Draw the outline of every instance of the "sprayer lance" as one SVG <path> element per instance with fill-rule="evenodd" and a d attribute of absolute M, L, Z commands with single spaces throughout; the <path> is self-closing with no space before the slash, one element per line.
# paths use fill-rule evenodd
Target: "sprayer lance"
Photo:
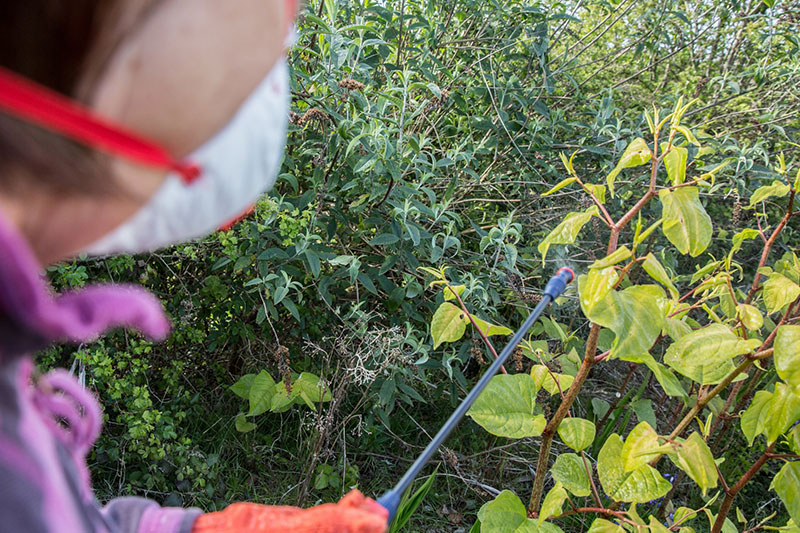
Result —
<path fill-rule="evenodd" d="M 489 382 L 497 373 L 528 331 L 533 325 L 548 305 L 563 293 L 566 288 L 574 279 L 575 275 L 571 269 L 565 267 L 558 270 L 556 274 L 549 280 L 544 290 L 542 299 L 489 368 L 470 392 L 451 415 L 420 455 L 394 487 L 378 498 L 377 502 L 389 511 L 388 523 L 394 520 L 402 497 L 422 469 L 460 421 Z"/>

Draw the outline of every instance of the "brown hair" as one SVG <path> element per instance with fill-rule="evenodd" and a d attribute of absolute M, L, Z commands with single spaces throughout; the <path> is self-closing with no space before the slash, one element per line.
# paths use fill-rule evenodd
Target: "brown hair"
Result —
<path fill-rule="evenodd" d="M 0 65 L 43 85 L 86 103 L 111 56 L 127 33 L 139 23 L 159 0 L 12 0 L 0 2 Z M 15 192 L 28 185 L 44 185 L 59 192 L 72 193 L 87 191 L 110 193 L 116 190 L 107 172 L 106 159 L 93 151 L 58 135 L 0 112 L 0 189 Z"/>

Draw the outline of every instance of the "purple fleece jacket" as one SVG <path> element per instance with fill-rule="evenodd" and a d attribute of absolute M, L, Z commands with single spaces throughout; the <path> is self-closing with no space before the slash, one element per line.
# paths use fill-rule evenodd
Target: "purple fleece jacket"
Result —
<path fill-rule="evenodd" d="M 114 327 L 131 327 L 154 339 L 164 338 L 170 328 L 158 299 L 140 288 L 125 286 L 96 286 L 60 295 L 54 294 L 42 276 L 40 267 L 24 239 L 0 213 L 0 530 L 14 532 L 189 533 L 200 511 L 196 509 L 163 508 L 154 502 L 141 498 L 127 497 L 116 499 L 101 507 L 92 493 L 86 455 L 99 434 L 102 419 L 99 404 L 68 372 L 59 369 L 33 381 L 34 365 L 30 354 L 55 342 L 88 342 Z"/>

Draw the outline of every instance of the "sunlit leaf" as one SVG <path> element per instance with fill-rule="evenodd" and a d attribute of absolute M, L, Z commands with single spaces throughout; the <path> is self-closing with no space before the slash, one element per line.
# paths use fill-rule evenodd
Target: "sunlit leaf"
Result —
<path fill-rule="evenodd" d="M 553 524 L 546 522 L 539 524 L 535 520 L 527 518 L 527 514 L 525 506 L 515 494 L 508 490 L 504 490 L 493 500 L 483 505 L 478 513 L 478 518 L 481 524 L 480 533 L 564 533 L 561 529 Z"/>
<path fill-rule="evenodd" d="M 650 161 L 652 157 L 652 152 L 643 138 L 636 138 L 627 146 L 615 168 L 607 175 L 606 180 L 611 197 L 614 198 L 615 191 L 614 186 L 616 178 L 620 172 L 624 169 L 643 165 Z"/>
<path fill-rule="evenodd" d="M 431 333 L 434 343 L 434 350 L 443 342 L 453 342 L 461 339 L 465 332 L 469 319 L 461 308 L 447 302 L 443 302 L 439 307 L 432 318 L 431 323 Z"/>
<path fill-rule="evenodd" d="M 564 188 L 578 180 L 574 177 L 570 177 L 563 180 L 557 184 L 549 190 L 541 195 L 543 197 L 550 195 Z"/>
<path fill-rule="evenodd" d="M 590 269 L 588 274 L 580 275 L 578 279 L 578 290 L 580 297 L 580 302 L 582 310 L 587 317 L 591 316 L 596 305 L 605 299 L 606 295 L 612 291 L 619 279 L 619 275 L 613 267 L 599 269 Z"/>
<path fill-rule="evenodd" d="M 633 252 L 625 246 L 622 246 L 604 258 L 595 261 L 588 267 L 591 269 L 604 269 L 614 265 L 631 257 Z"/>
<path fill-rule="evenodd" d="M 670 151 L 664 157 L 664 163 L 667 170 L 668 176 L 673 186 L 681 184 L 685 182 L 687 160 L 688 156 L 688 149 L 684 147 L 673 146 Z M 665 142 L 662 146 L 662 151 L 666 150 L 667 145 Z"/>
<path fill-rule="evenodd" d="M 771 314 L 781 310 L 800 296 L 800 286 L 784 275 L 774 271 L 763 284 L 762 295 L 768 314 Z"/>
<path fill-rule="evenodd" d="M 778 327 L 776 336 L 774 340 L 774 361 L 777 372 L 781 379 L 795 387 L 800 387 L 800 326 L 796 325 L 782 325 Z"/>
<path fill-rule="evenodd" d="M 629 472 L 647 464 L 652 459 L 662 454 L 661 446 L 658 435 L 648 422 L 639 422 L 634 428 L 627 437 L 621 450 L 621 455 L 624 471 Z"/>
<path fill-rule="evenodd" d="M 551 470 L 551 474 L 554 480 L 560 483 L 570 492 L 576 496 L 581 497 L 588 496 L 591 492 L 590 482 L 583 459 L 579 455 L 572 453 L 562 453 L 557 456 Z"/>
<path fill-rule="evenodd" d="M 748 445 L 752 446 L 754 440 L 756 436 L 764 432 L 765 428 L 766 417 L 768 414 L 773 393 L 762 390 L 756 392 L 750 405 L 742 414 L 740 418 L 740 425 L 743 433 L 748 441 Z"/>
<path fill-rule="evenodd" d="M 473 319 L 477 325 L 479 330 L 486 336 L 501 335 L 508 335 L 514 332 L 510 329 L 503 326 L 492 324 L 477 317 L 473 315 Z"/>
<path fill-rule="evenodd" d="M 665 269 L 652 253 L 649 253 L 642 264 L 643 269 L 656 281 L 662 284 L 670 293 L 673 298 L 678 298 L 679 294 L 677 289 L 674 285 Z"/>
<path fill-rule="evenodd" d="M 568 496 L 566 491 L 560 483 L 556 482 L 552 489 L 547 493 L 542 503 L 537 524 L 541 525 L 547 518 L 560 515 L 562 511 L 562 507 L 564 502 Z"/>
<path fill-rule="evenodd" d="M 678 250 L 682 254 L 689 254 L 693 257 L 700 255 L 708 246 L 711 241 L 712 233 L 712 222 L 699 200 L 699 191 L 697 187 L 684 187 L 671 191 L 664 189 L 658 194 L 662 204 L 662 231 L 667 238 Z"/>
<path fill-rule="evenodd" d="M 567 215 L 558 226 L 552 230 L 538 246 L 537 249 L 542 255 L 542 262 L 544 266 L 547 253 L 551 245 L 562 244 L 573 244 L 578 234 L 585 224 L 594 216 L 599 212 L 597 206 L 593 206 L 582 212 L 572 212 Z"/>
<path fill-rule="evenodd" d="M 271 376 L 263 369 L 259 374 L 255 375 L 252 380 L 249 392 L 249 409 L 248 416 L 256 416 L 265 412 L 271 408 L 273 398 L 275 391 L 275 382 Z"/>
<path fill-rule="evenodd" d="M 658 471 L 646 464 L 627 473 L 624 468 L 622 454 L 623 442 L 620 436 L 613 433 L 606 441 L 598 456 L 598 476 L 605 491 L 611 498 L 618 501 L 642 503 L 659 498 L 667 493 L 672 486 Z"/>
<path fill-rule="evenodd" d="M 553 372 L 543 365 L 534 365 L 531 369 L 530 374 L 538 388 L 544 388 L 549 394 L 553 395 L 566 392 L 569 388 L 574 380 L 573 376 Z"/>
<path fill-rule="evenodd" d="M 564 443 L 574 450 L 579 451 L 583 450 L 590 446 L 594 440 L 595 436 L 595 425 L 590 421 L 585 419 L 573 417 L 569 417 L 564 419 L 558 427 L 558 433 Z"/>
<path fill-rule="evenodd" d="M 754 331 L 760 329 L 763 325 L 763 317 L 760 311 L 754 306 L 747 304 L 739 304 L 737 307 L 737 314 L 743 325 L 749 330 Z"/>
<path fill-rule="evenodd" d="M 736 368 L 731 360 L 737 356 L 751 352 L 762 343 L 757 339 L 744 340 L 735 335 L 729 328 L 721 324 L 712 324 L 704 328 L 697 330 L 673 343 L 668 349 L 664 357 L 664 362 L 679 373 L 701 384 L 717 384 Z"/>
<path fill-rule="evenodd" d="M 776 197 L 778 198 L 786 196 L 790 192 L 791 188 L 788 184 L 777 181 L 773 181 L 772 185 L 766 185 L 758 188 L 753 194 L 750 199 L 749 208 L 753 208 L 757 204 L 771 197 Z"/>
<path fill-rule="evenodd" d="M 470 417 L 490 433 L 500 436 L 514 438 L 537 436 L 541 434 L 546 424 L 544 415 L 534 415 L 535 401 L 537 388 L 533 379 L 528 374 L 507 374 L 493 377 L 485 389 L 477 399 L 468 412 Z"/>
<path fill-rule="evenodd" d="M 676 465 L 689 475 L 700 487 L 704 496 L 706 495 L 708 489 L 716 488 L 718 477 L 713 456 L 709 448 L 699 433 L 694 432 L 685 441 L 681 442 L 675 458 L 670 454 L 670 457 Z"/>
<path fill-rule="evenodd" d="M 622 527 L 614 523 L 604 519 L 598 518 L 592 522 L 590 527 L 587 531 L 587 533 L 624 533 L 625 531 Z"/>
<path fill-rule="evenodd" d="M 450 301 L 456 299 L 456 295 L 460 296 L 465 291 L 466 287 L 465 285 L 454 285 L 456 286 L 444 287 L 443 292 L 443 296 L 445 301 Z"/>
<path fill-rule="evenodd" d="M 599 184 L 595 184 L 585 183 L 584 188 L 596 198 L 602 204 L 604 204 L 606 199 L 606 186 Z"/>
<path fill-rule="evenodd" d="M 775 491 L 783 502 L 790 516 L 795 523 L 800 523 L 800 461 L 795 461 L 791 462 L 786 462 L 778 473 L 776 474 L 771 483 L 770 488 Z"/>
<path fill-rule="evenodd" d="M 670 396 L 687 398 L 687 394 L 681 385 L 677 377 L 665 366 L 658 362 L 648 353 L 643 353 L 636 356 L 621 357 L 621 359 L 644 364 L 652 371 L 654 376 L 661 386 L 666 394 Z"/>

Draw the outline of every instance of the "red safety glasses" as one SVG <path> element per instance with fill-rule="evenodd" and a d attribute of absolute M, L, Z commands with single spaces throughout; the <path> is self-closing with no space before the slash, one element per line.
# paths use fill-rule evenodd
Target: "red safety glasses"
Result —
<path fill-rule="evenodd" d="M 145 165 L 178 173 L 186 183 L 191 183 L 199 177 L 201 170 L 197 165 L 174 159 L 169 152 L 158 144 L 99 117 L 88 108 L 54 91 L 39 85 L 0 66 L 0 111 L 35 124 L 57 133 L 91 148 Z"/>

